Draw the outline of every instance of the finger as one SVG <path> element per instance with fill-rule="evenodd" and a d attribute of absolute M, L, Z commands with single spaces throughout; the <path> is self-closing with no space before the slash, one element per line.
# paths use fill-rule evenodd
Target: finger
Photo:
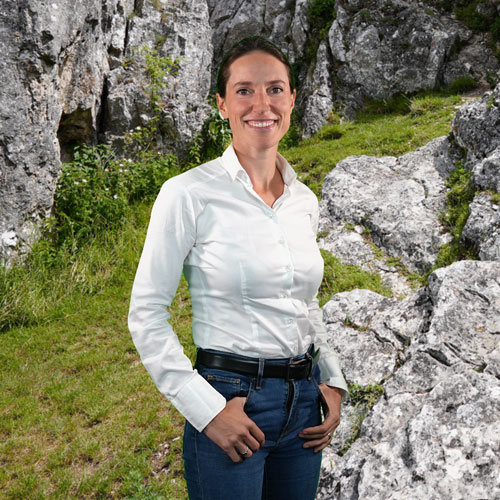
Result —
<path fill-rule="evenodd" d="M 330 444 L 330 437 L 326 436 L 320 439 L 308 441 L 304 443 L 303 448 L 313 448 L 313 451 L 316 453 L 320 451 Z"/>
<path fill-rule="evenodd" d="M 245 445 L 246 446 L 241 446 L 236 448 L 238 454 L 243 460 L 251 458 L 253 455 L 253 453 L 250 447 Z M 242 449 L 241 450 L 241 451 L 238 450 Z"/>
<path fill-rule="evenodd" d="M 249 435 L 246 439 L 246 440 L 242 449 L 243 451 L 247 445 L 249 449 L 253 452 L 255 452 L 259 450 L 261 446 L 260 442 L 255 439 L 252 435 Z"/>
<path fill-rule="evenodd" d="M 251 426 L 250 424 L 249 430 L 251 435 L 259 444 L 259 448 L 263 446 L 265 443 L 265 436 L 261 429 L 254 423 L 256 422 L 251 421 Z"/>
<path fill-rule="evenodd" d="M 320 425 L 303 429 L 299 434 L 299 438 L 300 437 L 308 439 L 315 438 L 319 438 L 326 435 L 332 432 L 336 428 L 331 425 L 328 425 L 327 421 L 326 421 Z"/>

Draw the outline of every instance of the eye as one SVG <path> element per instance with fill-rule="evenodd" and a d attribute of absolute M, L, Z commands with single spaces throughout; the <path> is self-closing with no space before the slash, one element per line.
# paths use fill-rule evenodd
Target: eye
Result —
<path fill-rule="evenodd" d="M 283 92 L 283 89 L 280 87 L 274 87 L 270 90 L 271 94 L 279 94 Z"/>
<path fill-rule="evenodd" d="M 243 88 L 236 90 L 237 95 L 238 94 L 244 96 L 249 95 L 250 93 L 249 89 Z"/>

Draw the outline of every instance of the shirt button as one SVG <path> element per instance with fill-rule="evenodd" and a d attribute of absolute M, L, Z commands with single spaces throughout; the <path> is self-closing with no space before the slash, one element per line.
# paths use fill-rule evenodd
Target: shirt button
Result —
<path fill-rule="evenodd" d="M 279 244 L 283 245 L 285 244 L 285 240 L 284 238 L 280 238 L 279 240 Z"/>
<path fill-rule="evenodd" d="M 291 271 L 292 267 L 290 264 L 285 267 L 286 271 Z"/>
<path fill-rule="evenodd" d="M 281 298 L 287 298 L 288 296 L 289 295 L 285 292 L 281 292 L 280 295 Z"/>
<path fill-rule="evenodd" d="M 295 321 L 291 318 L 289 318 L 288 320 L 287 318 L 286 324 L 288 325 L 292 325 L 294 322 Z"/>

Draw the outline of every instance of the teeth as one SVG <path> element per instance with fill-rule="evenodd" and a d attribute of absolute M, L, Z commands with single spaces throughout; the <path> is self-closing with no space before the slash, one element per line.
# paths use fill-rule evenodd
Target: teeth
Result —
<path fill-rule="evenodd" d="M 275 122 L 272 120 L 268 121 L 251 121 L 247 122 L 252 126 L 257 127 L 266 127 L 271 125 Z"/>

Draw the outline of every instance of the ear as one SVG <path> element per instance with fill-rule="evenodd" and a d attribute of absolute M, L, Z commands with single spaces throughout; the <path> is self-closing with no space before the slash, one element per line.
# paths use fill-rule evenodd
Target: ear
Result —
<path fill-rule="evenodd" d="M 293 109 L 295 104 L 296 94 L 296 89 L 294 89 L 292 94 L 291 95 L 291 109 Z"/>
<path fill-rule="evenodd" d="M 220 113 L 224 119 L 227 119 L 228 117 L 227 109 L 226 108 L 225 99 L 221 97 L 219 93 L 217 93 L 216 96 L 217 106 L 219 110 Z"/>

